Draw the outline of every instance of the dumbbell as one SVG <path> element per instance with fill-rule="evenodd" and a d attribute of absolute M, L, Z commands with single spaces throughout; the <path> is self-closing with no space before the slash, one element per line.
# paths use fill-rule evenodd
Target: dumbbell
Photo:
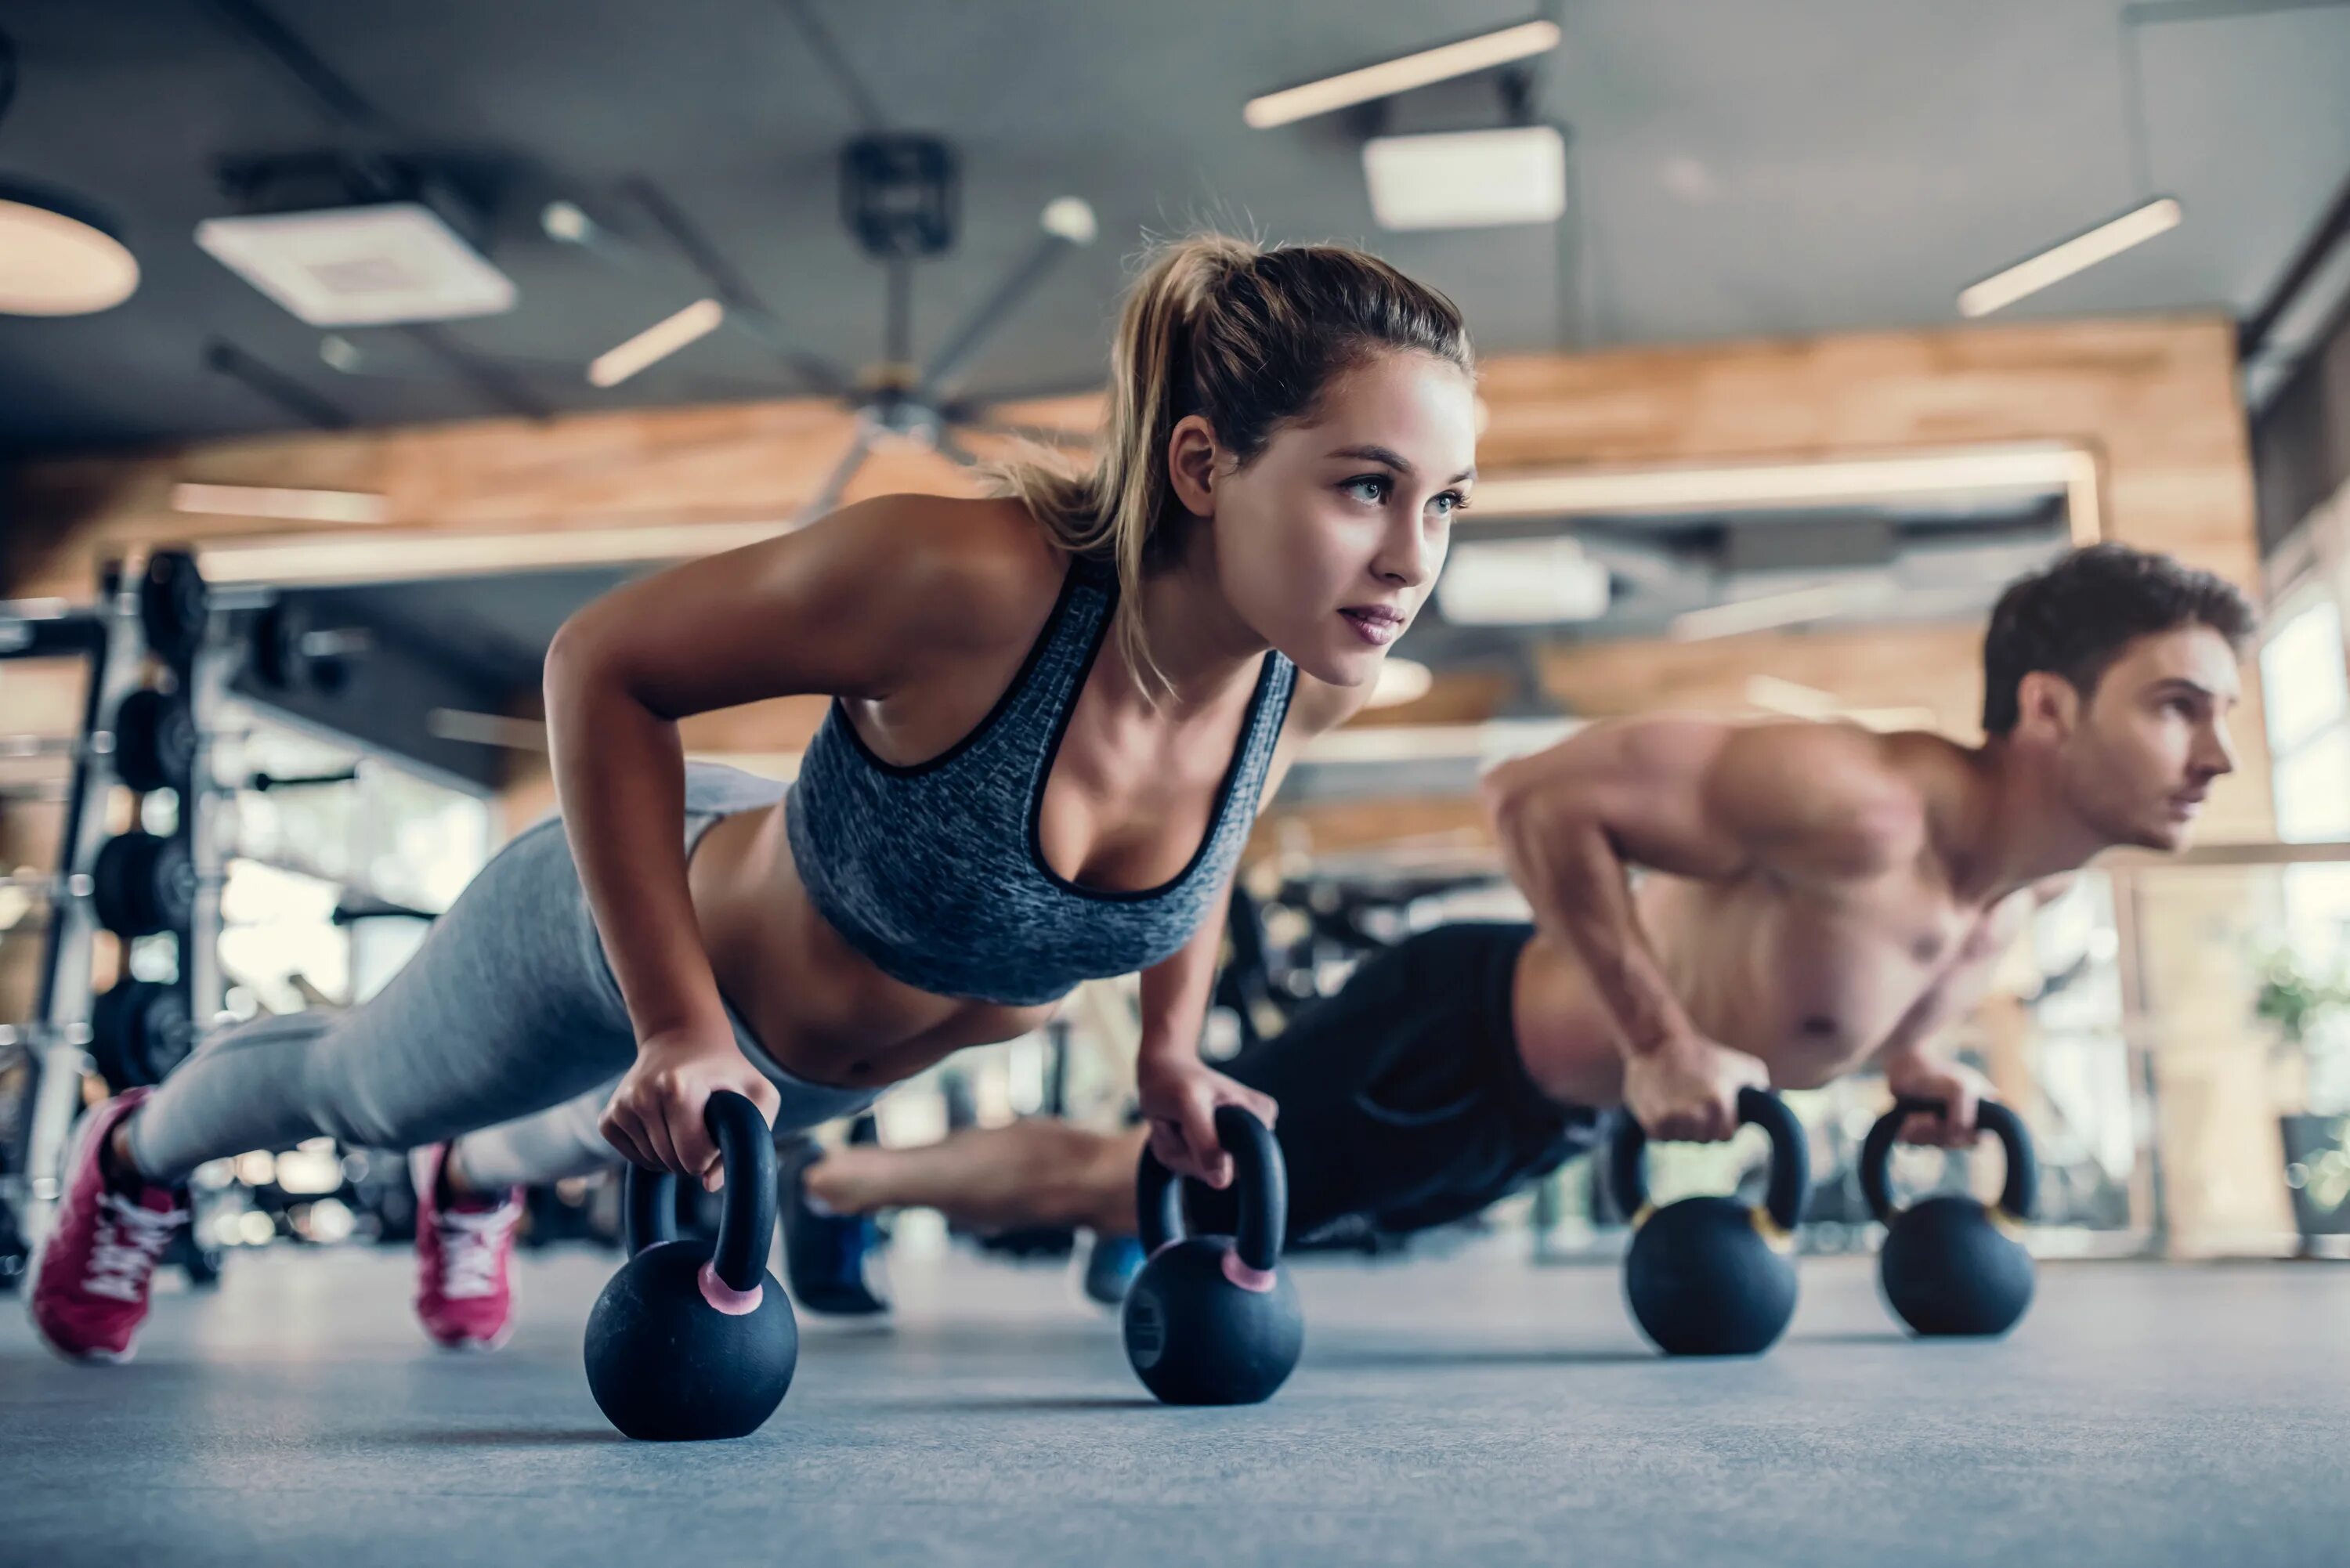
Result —
<path fill-rule="evenodd" d="M 15 1211 L 4 1197 L 0 1197 L 0 1293 L 12 1293 L 20 1288 L 28 1274 L 31 1259 L 31 1248 L 16 1220 Z"/>
<path fill-rule="evenodd" d="M 0 1025 L 0 1049 L 66 1046 L 88 1050 L 100 1073 L 116 1090 L 161 1082 L 192 1049 L 197 1034 L 188 995 L 179 985 L 166 982 L 125 980 L 95 998 L 88 1021 L 57 1024 L 36 1023 Z"/>
<path fill-rule="evenodd" d="M 192 555 L 181 550 L 161 550 L 150 555 L 139 588 L 139 606 L 141 627 L 150 648 L 168 662 L 184 669 L 201 644 L 210 616 L 209 591 Z"/>
<path fill-rule="evenodd" d="M 308 691 L 332 695 L 348 681 L 350 659 L 371 647 L 371 635 L 363 628 L 319 628 L 313 624 L 309 609 L 299 600 L 281 599 L 255 618 L 248 651 L 248 667 L 255 681 L 267 690 L 284 693 Z"/>
<path fill-rule="evenodd" d="M 332 693 L 348 679 L 349 659 L 369 647 L 369 635 L 362 628 L 321 628 L 312 626 L 308 612 L 299 601 L 281 598 L 255 618 L 249 652 L 250 668 L 262 686 L 278 691 L 311 691 Z M 151 555 L 140 587 L 140 614 L 147 640 L 155 652 L 175 666 L 185 668 L 202 641 L 212 610 L 210 594 L 193 556 L 185 551 L 165 550 Z"/>
<path fill-rule="evenodd" d="M 185 929 L 192 919 L 198 878 L 188 846 L 183 841 L 134 830 L 106 841 L 88 872 L 62 875 L 0 877 L 0 889 L 13 889 L 54 900 L 88 898 L 100 926 L 118 936 L 137 937 Z"/>
<path fill-rule="evenodd" d="M 195 1044 L 197 1032 L 188 992 L 177 984 L 128 979 L 95 998 L 88 1027 L 88 1048 L 100 1074 L 116 1091 L 159 1083 L 186 1057 Z"/>
<path fill-rule="evenodd" d="M 101 848 L 90 870 L 92 908 L 101 926 L 119 936 L 136 937 L 187 929 L 192 919 L 198 879 L 189 846 L 184 840 L 136 831 L 113 836 Z"/>
<path fill-rule="evenodd" d="M 139 793 L 183 788 L 192 775 L 199 736 L 192 708 L 182 698 L 150 687 L 130 692 L 117 706 L 109 728 L 81 735 L 0 735 L 0 760 L 26 760 L 47 756 L 105 759 L 124 785 Z"/>
<path fill-rule="evenodd" d="M 242 788 L 257 793 L 269 793 L 276 790 L 328 787 L 356 783 L 360 775 L 355 767 L 326 774 L 287 776 L 274 775 L 265 772 L 255 773 L 243 782 Z"/>
<path fill-rule="evenodd" d="M 128 788 L 140 793 L 184 789 L 192 777 L 200 736 L 192 705 L 183 697 L 144 687 L 127 694 L 116 708 L 113 722 L 114 772 Z"/>

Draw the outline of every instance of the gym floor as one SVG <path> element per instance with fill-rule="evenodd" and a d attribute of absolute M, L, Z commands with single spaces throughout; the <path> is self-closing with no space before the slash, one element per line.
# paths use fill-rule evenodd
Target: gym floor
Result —
<path fill-rule="evenodd" d="M 609 1261 L 585 1251 L 526 1259 L 521 1330 L 504 1354 L 467 1358 L 428 1352 L 408 1315 L 406 1260 L 381 1251 L 237 1257 L 216 1294 L 165 1298 L 131 1367 L 76 1369 L 49 1359 L 14 1311 L 0 1326 L 0 1563 L 254 1564 L 733 1564 L 1258 1563 L 1952 1564 L 1956 1563 L 2322 1564 L 2350 1556 L 2350 1269 L 2316 1264 L 2044 1266 L 2033 1312 L 2004 1343 L 1923 1345 L 1904 1339 L 1879 1307 L 1866 1260 L 1807 1259 L 1802 1304 L 1787 1340 L 1758 1361 L 1665 1362 L 1637 1338 L 1605 1266 L 1534 1268 L 1498 1251 L 1376 1265 L 1311 1258 L 1297 1268 L 1310 1327 L 1305 1364 L 1268 1406 L 1220 1412 L 1164 1409 L 1141 1396 L 1107 1317 L 1080 1307 L 1066 1271 L 950 1257 L 898 1262 L 894 1330 L 805 1322 L 798 1377 L 778 1417 L 745 1441 L 679 1447 L 630 1444 L 602 1422 L 579 1371 L 580 1324 Z"/>

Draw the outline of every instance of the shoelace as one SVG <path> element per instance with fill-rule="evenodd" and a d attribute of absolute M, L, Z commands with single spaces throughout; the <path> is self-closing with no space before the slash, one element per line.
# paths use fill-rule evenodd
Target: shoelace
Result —
<path fill-rule="evenodd" d="M 498 1287 L 497 1272 L 506 1238 L 520 1216 L 517 1207 L 509 1203 L 486 1210 L 445 1210 L 439 1215 L 437 1224 L 443 1258 L 442 1294 L 451 1299 L 472 1299 L 492 1295 Z"/>
<path fill-rule="evenodd" d="M 189 1218 L 183 1208 L 155 1211 L 119 1194 L 108 1193 L 101 1201 L 101 1218 L 96 1231 L 84 1289 L 89 1293 L 102 1295 L 126 1303 L 140 1301 L 147 1282 L 179 1226 Z"/>

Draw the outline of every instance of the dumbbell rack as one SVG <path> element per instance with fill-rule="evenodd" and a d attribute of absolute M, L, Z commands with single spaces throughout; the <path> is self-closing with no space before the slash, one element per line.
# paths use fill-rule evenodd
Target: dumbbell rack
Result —
<path fill-rule="evenodd" d="M 21 1163 L 0 1179 L 0 1228 L 16 1232 L 30 1211 L 54 1199 L 64 1135 L 78 1107 L 90 1032 L 92 940 L 99 928 L 88 897 L 52 897 L 36 1008 L 24 1031 L 10 1027 L 1 1044 L 28 1052 L 32 1087 L 20 1100 L 5 1147 L 21 1154 Z M 75 607 L 55 600 L 0 605 L 0 659 L 80 658 L 89 665 L 84 709 L 65 805 L 57 877 L 67 883 L 93 860 L 107 833 L 99 805 L 105 780 L 97 768 L 111 747 L 111 736 L 99 721 L 133 686 L 144 644 L 136 592 L 118 572 L 108 575 L 96 607 Z"/>
<path fill-rule="evenodd" d="M 105 808 L 110 790 L 130 773 L 153 772 L 153 761 L 129 769 L 123 747 L 124 702 L 144 689 L 146 656 L 152 654 L 171 670 L 183 704 L 216 699 L 218 680 L 205 645 L 209 616 L 203 585 L 190 558 L 167 552 L 150 557 L 137 573 L 120 562 L 104 568 L 96 603 L 78 607 L 50 599 L 0 605 L 0 659 L 81 658 L 88 666 L 80 728 L 69 743 L 72 766 L 65 794 L 57 869 L 49 881 L 47 919 L 36 1006 L 24 1025 L 0 1024 L 0 1060 L 21 1052 L 30 1081 L 0 1139 L 0 1290 L 17 1283 L 25 1234 L 57 1195 L 66 1138 L 79 1106 L 94 1037 L 93 940 L 101 928 L 100 855 L 110 841 Z M 192 936 L 215 926 L 219 857 L 211 849 L 209 792 L 198 786 L 203 762 L 200 742 L 185 775 L 171 779 L 181 806 L 172 838 L 196 873 L 192 918 L 169 923 L 180 950 L 180 984 L 192 1019 L 209 1019 L 220 1010 L 216 954 Z"/>

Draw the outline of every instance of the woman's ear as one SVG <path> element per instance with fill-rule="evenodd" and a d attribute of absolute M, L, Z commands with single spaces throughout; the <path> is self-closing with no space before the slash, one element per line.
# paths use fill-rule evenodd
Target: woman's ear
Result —
<path fill-rule="evenodd" d="M 1212 428 L 1201 415 L 1192 414 L 1180 421 L 1170 435 L 1167 455 L 1171 486 L 1180 504 L 1195 517 L 1213 515 L 1215 483 L 1220 454 Z"/>

